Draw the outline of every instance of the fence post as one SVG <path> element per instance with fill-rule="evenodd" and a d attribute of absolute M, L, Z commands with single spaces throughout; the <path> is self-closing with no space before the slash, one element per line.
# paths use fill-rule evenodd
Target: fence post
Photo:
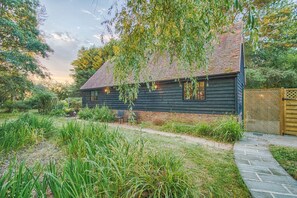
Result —
<path fill-rule="evenodd" d="M 284 90 L 283 86 L 280 90 L 280 134 L 283 135 L 284 135 L 285 123 L 285 109 L 284 102 L 283 98 L 285 97 L 284 94 Z"/>

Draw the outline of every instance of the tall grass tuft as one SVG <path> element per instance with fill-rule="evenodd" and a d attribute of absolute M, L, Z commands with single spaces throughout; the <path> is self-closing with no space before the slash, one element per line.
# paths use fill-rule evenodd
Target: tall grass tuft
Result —
<path fill-rule="evenodd" d="M 163 126 L 162 124 L 161 130 L 170 132 L 188 134 L 195 136 L 202 137 L 208 137 L 219 141 L 228 142 L 233 142 L 239 140 L 243 135 L 243 130 L 239 122 L 233 117 L 229 116 L 230 117 L 225 117 L 218 120 L 214 122 L 209 123 L 205 123 L 189 124 L 177 122 L 166 122 Z"/>
<path fill-rule="evenodd" d="M 62 168 L 53 162 L 46 167 L 44 173 L 35 168 L 26 168 L 23 164 L 19 167 L 12 167 L 1 176 L 0 181 L 0 197 L 44 197 L 48 196 L 52 197 L 160 197 L 195 197 L 197 193 L 191 180 L 181 160 L 171 153 L 166 152 L 162 153 L 152 151 L 150 152 L 145 149 L 145 144 L 142 140 L 130 142 L 119 131 L 107 129 L 107 125 L 94 124 L 82 125 L 73 121 L 66 124 L 60 131 L 59 139 L 62 146 L 65 146 L 69 156 L 66 160 Z"/>
<path fill-rule="evenodd" d="M 144 150 L 144 142 L 140 141 L 133 143 L 130 142 L 117 131 L 109 131 L 106 125 L 92 124 L 78 126 L 77 122 L 70 122 L 61 129 L 61 142 L 67 146 L 67 150 L 70 157 L 65 166 L 62 172 L 58 173 L 52 164 L 47 178 L 51 192 L 59 194 L 63 197 L 165 197 L 192 197 L 195 195 L 193 186 L 185 169 L 182 162 L 170 153 L 151 153 Z"/>
<path fill-rule="evenodd" d="M 8 151 L 11 150 L 15 150 L 27 145 L 35 143 L 43 139 L 43 138 L 47 138 L 51 136 L 54 131 L 54 128 L 52 122 L 49 118 L 43 117 L 39 117 L 32 114 L 23 114 L 16 120 L 3 123 L 0 127 L 0 150 Z"/>
<path fill-rule="evenodd" d="M 21 163 L 18 167 L 14 164 L 10 165 L 8 169 L 1 175 L 0 180 L 0 197 L 43 197 L 46 193 L 46 189 L 43 184 L 45 183 L 41 182 L 40 181 L 40 174 L 36 167 L 30 168 L 25 167 L 25 163 Z"/>
<path fill-rule="evenodd" d="M 238 122 L 234 117 L 226 117 L 218 121 L 217 122 L 213 132 L 213 136 L 217 139 L 227 142 L 233 142 L 239 140 L 243 135 L 243 130 L 241 126 Z"/>

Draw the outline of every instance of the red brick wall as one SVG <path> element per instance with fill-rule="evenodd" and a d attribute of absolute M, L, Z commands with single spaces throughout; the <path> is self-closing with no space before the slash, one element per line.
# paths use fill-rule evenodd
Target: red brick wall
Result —
<path fill-rule="evenodd" d="M 133 112 L 137 112 L 139 116 L 139 121 L 158 122 L 174 121 L 181 122 L 189 123 L 198 122 L 207 122 L 216 120 L 216 119 L 224 116 L 225 115 L 211 114 L 199 114 L 181 113 L 161 112 L 141 111 L 135 111 Z M 125 120 L 127 120 L 129 113 L 129 111 L 125 111 Z"/>

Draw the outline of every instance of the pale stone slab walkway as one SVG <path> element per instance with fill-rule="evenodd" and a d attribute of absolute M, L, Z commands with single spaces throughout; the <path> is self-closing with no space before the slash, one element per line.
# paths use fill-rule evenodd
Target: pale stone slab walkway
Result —
<path fill-rule="evenodd" d="M 241 141 L 237 142 L 234 146 L 234 150 L 235 160 L 238 167 L 241 175 L 245 183 L 249 189 L 253 197 L 258 198 L 297 198 L 297 181 L 290 176 L 279 164 L 273 157 L 269 150 L 268 146 L 271 144 L 277 145 L 297 147 L 297 137 L 291 136 L 286 136 L 272 135 L 256 133 L 245 133 L 245 134 Z"/>
<path fill-rule="evenodd" d="M 113 127 L 117 127 L 125 129 L 138 131 L 141 132 L 147 133 L 164 136 L 176 138 L 179 138 L 184 141 L 190 143 L 192 143 L 201 145 L 216 148 L 226 150 L 232 150 L 233 146 L 232 144 L 222 143 L 217 142 L 209 140 L 203 138 L 195 137 L 187 135 L 176 134 L 172 133 L 159 131 L 151 129 L 143 128 L 137 126 L 133 126 L 125 124 L 110 123 L 109 126 Z"/>

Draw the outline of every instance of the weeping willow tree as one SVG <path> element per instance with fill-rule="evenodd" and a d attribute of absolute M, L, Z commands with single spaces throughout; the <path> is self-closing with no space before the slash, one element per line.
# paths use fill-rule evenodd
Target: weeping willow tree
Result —
<path fill-rule="evenodd" d="M 142 71 L 146 67 L 152 56 L 158 55 L 161 57 L 167 54 L 172 60 L 174 59 L 183 70 L 190 71 L 205 68 L 207 71 L 207 65 L 208 61 L 207 56 L 211 51 L 219 35 L 229 30 L 229 27 L 237 21 L 241 20 L 245 20 L 245 29 L 249 32 L 250 36 L 255 43 L 257 42 L 256 13 L 255 5 L 261 6 L 261 1 L 237 0 L 208 0 L 204 1 L 196 0 L 126 0 L 120 4 L 115 3 L 109 10 L 112 18 L 104 22 L 109 33 L 118 35 L 120 41 L 118 45 L 114 47 L 115 58 L 113 58 L 115 79 L 121 99 L 131 107 L 133 106 L 133 101 L 137 99 L 138 91 L 140 86 Z M 197 82 L 195 76 L 190 76 L 189 79 L 195 85 Z M 153 89 L 152 83 L 146 83 Z"/>

